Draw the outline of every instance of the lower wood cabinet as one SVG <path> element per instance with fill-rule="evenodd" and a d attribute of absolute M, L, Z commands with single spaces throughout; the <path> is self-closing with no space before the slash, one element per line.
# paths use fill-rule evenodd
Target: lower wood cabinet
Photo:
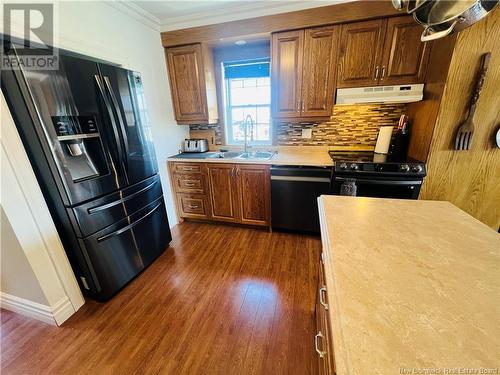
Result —
<path fill-rule="evenodd" d="M 176 196 L 177 214 L 182 218 L 207 220 L 261 226 L 270 226 L 270 179 L 269 166 L 265 165 L 221 163 L 199 163 L 169 162 L 169 167 L 172 186 Z"/>
<path fill-rule="evenodd" d="M 210 188 L 211 218 L 215 220 L 223 221 L 236 222 L 238 219 L 238 212 L 237 208 L 238 204 L 238 196 L 236 178 L 236 166 L 233 164 L 218 164 L 207 164 L 208 176 Z"/>
<path fill-rule="evenodd" d="M 327 292 L 325 279 L 323 262 L 320 261 L 316 309 L 316 322 L 317 332 L 314 338 L 314 347 L 317 355 L 319 374 L 330 375 L 335 374 L 335 365 L 333 349 L 333 345 L 330 328 L 330 321 L 328 311 L 330 307 L 327 298 Z"/>
<path fill-rule="evenodd" d="M 236 171 L 236 178 L 238 191 L 237 194 L 239 202 L 239 218 L 242 223 L 254 225 L 264 225 L 266 226 L 270 224 L 270 174 L 268 166 L 256 165 L 238 165 Z"/>

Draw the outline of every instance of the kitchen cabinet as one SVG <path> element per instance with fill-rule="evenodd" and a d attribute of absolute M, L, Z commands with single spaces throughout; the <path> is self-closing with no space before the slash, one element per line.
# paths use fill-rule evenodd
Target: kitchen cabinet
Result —
<path fill-rule="evenodd" d="M 262 225 L 266 226 L 270 224 L 270 172 L 268 166 L 256 165 L 236 165 L 236 175 L 238 190 L 240 219 L 242 223 L 254 225 Z"/>
<path fill-rule="evenodd" d="M 323 28 L 306 29 L 304 43 L 304 62 L 302 90 L 302 108 L 301 117 L 331 116 L 332 112 L 335 91 L 338 47 L 340 32 L 340 27 L 321 27 Z"/>
<path fill-rule="evenodd" d="M 316 303 L 316 322 L 317 332 L 314 339 L 314 348 L 316 352 L 318 361 L 319 374 L 324 375 L 335 375 L 335 365 L 333 349 L 333 345 L 330 328 L 330 321 L 328 313 L 329 306 L 327 300 L 326 285 L 324 271 L 324 266 L 322 261 L 320 261 L 318 284 Z"/>
<path fill-rule="evenodd" d="M 425 79 L 431 44 L 421 42 L 420 38 L 422 31 L 422 27 L 414 21 L 412 17 L 396 17 L 387 19 L 387 28 L 382 57 L 380 84 L 387 85 L 393 85 L 417 83 L 423 83 Z"/>
<path fill-rule="evenodd" d="M 217 102 L 212 54 L 209 48 L 200 44 L 193 44 L 184 46 L 168 48 L 165 49 L 166 59 L 169 76 L 171 92 L 175 115 L 178 124 L 203 124 L 216 123 L 218 119 Z"/>
<path fill-rule="evenodd" d="M 180 218 L 197 219 L 244 224 L 258 226 L 270 226 L 270 174 L 268 165 L 200 162 L 189 163 L 183 162 L 169 162 L 170 177 L 172 188 L 175 193 L 177 213 Z"/>
<path fill-rule="evenodd" d="M 398 17 L 351 23 L 342 25 L 340 41 L 337 88 L 372 86 L 420 83 L 424 82 L 429 53 L 430 44 L 420 42 L 421 27 L 413 21 L 411 16 Z"/>
<path fill-rule="evenodd" d="M 169 163 L 170 178 L 172 189 L 175 193 L 175 199 L 178 217 L 198 219 L 209 219 L 210 215 L 209 188 L 208 184 L 206 166 L 202 163 Z"/>
<path fill-rule="evenodd" d="M 340 31 L 339 26 L 330 26 L 277 33 L 272 35 L 272 65 L 273 117 L 280 119 L 302 119 L 331 116 L 335 90 L 337 56 Z"/>
<path fill-rule="evenodd" d="M 212 208 L 211 215 L 212 219 L 223 221 L 238 222 L 238 216 L 237 210 L 238 202 L 237 204 L 238 199 L 236 181 L 236 169 L 234 164 L 223 164 L 216 163 L 212 164 L 207 164 L 209 182 L 211 191 L 210 198 Z"/>
<path fill-rule="evenodd" d="M 384 32 L 385 20 L 380 19 L 370 21 L 347 24 L 343 24 L 341 36 L 337 87 L 356 87 L 377 85 L 380 68 L 381 45 L 384 39 Z"/>
<path fill-rule="evenodd" d="M 273 34 L 272 39 L 272 64 L 271 69 L 272 85 L 273 117 L 288 118 L 300 117 L 301 107 L 301 98 L 303 59 L 304 30 L 293 31 Z"/>

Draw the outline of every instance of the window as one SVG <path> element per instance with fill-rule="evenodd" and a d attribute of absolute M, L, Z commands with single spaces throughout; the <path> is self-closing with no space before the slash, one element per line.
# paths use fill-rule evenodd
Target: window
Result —
<path fill-rule="evenodd" d="M 247 126 L 247 140 L 248 144 L 256 145 L 263 144 L 271 144 L 270 107 L 270 100 L 271 96 L 269 67 L 270 63 L 269 58 L 264 59 L 249 60 L 234 62 L 224 62 L 225 112 L 226 139 L 228 144 L 243 144 L 245 140 L 245 126 Z M 250 121 L 246 122 L 247 117 Z"/>

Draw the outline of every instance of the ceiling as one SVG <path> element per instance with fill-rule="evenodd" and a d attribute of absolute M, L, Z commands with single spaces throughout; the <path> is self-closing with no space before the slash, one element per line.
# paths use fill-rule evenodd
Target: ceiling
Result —
<path fill-rule="evenodd" d="M 306 0 L 298 1 L 294 0 L 290 1 L 286 0 L 260 0 L 256 1 L 244 0 L 208 0 L 160 1 L 147 1 L 135 0 L 131 2 L 139 8 L 151 18 L 158 20 L 162 31 L 172 30 L 230 21 L 266 15 L 281 13 L 304 9 L 311 8 L 349 1 L 350 0 Z"/>

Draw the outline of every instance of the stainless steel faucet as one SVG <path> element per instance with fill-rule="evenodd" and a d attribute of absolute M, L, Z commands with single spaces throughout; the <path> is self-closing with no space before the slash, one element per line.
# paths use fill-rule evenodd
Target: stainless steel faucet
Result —
<path fill-rule="evenodd" d="M 245 119 L 244 124 L 244 153 L 247 154 L 248 142 L 247 134 L 248 130 L 248 125 L 250 122 L 251 128 L 251 132 L 250 134 L 252 138 L 253 136 L 253 129 L 254 123 L 252 118 L 250 114 L 248 114 Z"/>

